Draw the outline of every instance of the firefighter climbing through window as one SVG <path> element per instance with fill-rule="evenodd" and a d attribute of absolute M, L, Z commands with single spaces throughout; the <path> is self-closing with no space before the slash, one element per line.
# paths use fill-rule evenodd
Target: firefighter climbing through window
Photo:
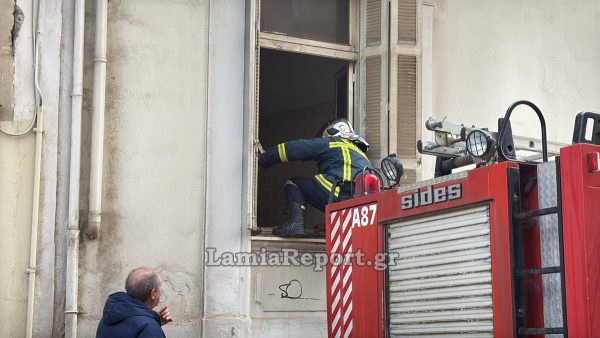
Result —
<path fill-rule="evenodd" d="M 305 217 L 306 203 L 323 212 L 331 197 L 335 200 L 342 200 L 351 197 L 351 182 L 357 173 L 370 166 L 370 162 L 365 154 L 368 149 L 368 143 L 354 131 L 348 120 L 344 119 L 336 119 L 325 126 L 320 133 L 320 137 L 290 141 L 271 147 L 261 154 L 258 160 L 260 167 L 268 168 L 277 163 L 292 161 L 306 161 L 313 160 L 317 161 L 318 173 L 313 177 L 291 177 L 284 186 L 284 193 L 288 211 L 286 222 L 282 225 L 275 227 L 272 232 L 277 237 L 305 237 Z"/>

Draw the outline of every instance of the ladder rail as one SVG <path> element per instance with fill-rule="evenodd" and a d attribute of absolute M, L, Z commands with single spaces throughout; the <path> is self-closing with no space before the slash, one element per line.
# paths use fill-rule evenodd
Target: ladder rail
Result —
<path fill-rule="evenodd" d="M 561 282 L 562 304 L 562 316 L 564 332 L 564 337 L 567 338 L 568 334 L 567 317 L 566 294 L 564 255 L 563 228 L 562 205 L 562 193 L 560 163 L 560 157 L 556 157 L 555 161 L 556 165 L 557 199 L 558 236 L 559 252 L 560 266 L 562 267 L 560 275 Z"/>
<path fill-rule="evenodd" d="M 561 185 L 560 178 L 560 158 L 556 156 L 557 205 L 553 207 L 522 211 L 521 209 L 522 195 L 520 189 L 519 169 L 508 169 L 510 206 L 509 208 L 511 224 L 511 241 L 513 281 L 514 325 L 515 336 L 521 337 L 536 334 L 542 335 L 549 334 L 561 334 L 568 338 L 566 310 L 566 300 L 564 258 Z M 561 286 L 562 316 L 562 327 L 527 327 L 527 291 L 525 287 L 525 282 L 529 276 L 542 274 L 559 274 Z M 525 268 L 525 247 L 523 231 L 533 218 L 557 213 L 558 228 L 559 266 Z"/>

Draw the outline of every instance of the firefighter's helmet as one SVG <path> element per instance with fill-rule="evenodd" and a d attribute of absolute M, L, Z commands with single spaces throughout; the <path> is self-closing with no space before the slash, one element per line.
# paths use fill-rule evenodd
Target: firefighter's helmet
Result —
<path fill-rule="evenodd" d="M 331 121 L 324 129 L 321 137 L 327 137 L 340 136 L 344 137 L 346 135 L 354 134 L 354 131 L 349 121 L 345 118 L 342 118 Z"/>
<path fill-rule="evenodd" d="M 343 138 L 347 139 L 351 141 L 355 144 L 364 152 L 368 151 L 369 144 L 359 135 L 355 133 L 353 128 L 349 121 L 345 118 L 341 118 L 332 121 L 323 129 L 321 137 L 330 137 L 339 136 Z"/>

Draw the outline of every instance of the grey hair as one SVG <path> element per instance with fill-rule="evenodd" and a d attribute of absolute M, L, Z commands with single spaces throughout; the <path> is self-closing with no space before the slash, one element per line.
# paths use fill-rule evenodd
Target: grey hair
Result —
<path fill-rule="evenodd" d="M 151 269 L 142 267 L 132 270 L 128 275 L 126 281 L 125 289 L 127 293 L 132 297 L 145 301 L 150 295 L 152 290 L 160 285 L 161 282 L 159 277 L 156 272 Z M 130 280 L 135 271 L 142 270 L 148 270 L 142 275 L 134 281 Z"/>

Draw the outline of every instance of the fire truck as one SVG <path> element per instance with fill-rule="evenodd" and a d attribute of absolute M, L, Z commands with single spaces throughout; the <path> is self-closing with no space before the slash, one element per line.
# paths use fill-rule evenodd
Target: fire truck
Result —
<path fill-rule="evenodd" d="M 381 171 L 365 169 L 355 181 L 355 198 L 331 204 L 326 209 L 326 249 L 330 259 L 327 269 L 327 307 L 328 333 L 330 337 L 399 337 L 403 336 L 468 337 L 540 337 L 545 336 L 600 337 L 600 114 L 587 112 L 577 114 L 572 145 L 560 149 L 552 161 L 548 159 L 545 120 L 538 107 L 528 101 L 517 101 L 509 107 L 496 132 L 430 119 L 426 123 L 426 128 L 434 132 L 435 142 L 418 141 L 418 152 L 437 156 L 435 178 L 401 186 L 402 164 L 393 154 L 382 160 Z M 510 127 L 510 118 L 515 107 L 527 105 L 538 115 L 541 127 L 541 160 L 519 156 Z M 470 164 L 476 167 L 463 171 L 452 170 Z"/>

